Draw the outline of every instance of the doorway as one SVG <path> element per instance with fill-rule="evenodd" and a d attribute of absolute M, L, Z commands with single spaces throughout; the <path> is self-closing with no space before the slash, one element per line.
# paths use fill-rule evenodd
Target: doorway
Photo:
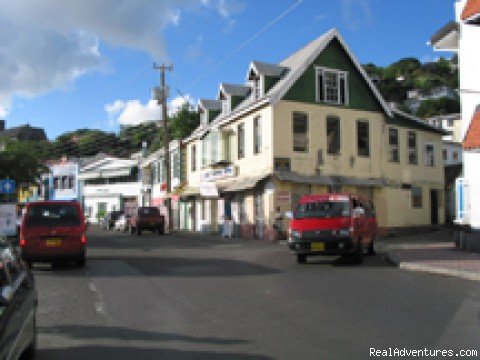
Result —
<path fill-rule="evenodd" d="M 434 189 L 430 189 L 430 199 L 431 219 L 431 225 L 437 225 L 438 223 L 438 207 L 439 203 L 438 198 L 438 190 Z"/>

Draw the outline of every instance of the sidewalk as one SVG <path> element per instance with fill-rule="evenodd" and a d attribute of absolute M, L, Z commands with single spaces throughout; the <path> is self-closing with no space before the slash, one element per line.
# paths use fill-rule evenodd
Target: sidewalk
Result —
<path fill-rule="evenodd" d="M 453 241 L 453 230 L 447 228 L 439 230 L 418 233 L 413 235 L 408 235 L 393 237 L 385 237 L 378 239 L 375 246 L 378 253 L 385 253 L 390 260 L 400 268 L 415 271 L 419 271 L 459 277 L 470 280 L 480 281 L 480 253 L 467 252 L 456 248 Z"/>

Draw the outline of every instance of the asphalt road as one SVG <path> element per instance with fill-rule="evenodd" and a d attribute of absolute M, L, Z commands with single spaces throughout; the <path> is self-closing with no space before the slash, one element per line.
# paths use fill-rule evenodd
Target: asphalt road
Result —
<path fill-rule="evenodd" d="M 39 344 L 38 359 L 246 359 L 369 359 L 370 348 L 443 349 L 480 349 L 480 283 L 459 279 L 406 271 L 390 266 L 381 255 L 366 258 L 362 266 L 329 258 L 316 258 L 304 265 L 297 264 L 285 245 L 274 245 L 258 241 L 212 238 L 196 235 L 172 235 L 158 236 L 147 233 L 139 237 L 96 229 L 90 229 L 88 259 L 85 270 L 67 266 L 51 268 L 49 264 L 37 264 L 34 269 L 39 295 L 38 325 L 39 329 Z"/>

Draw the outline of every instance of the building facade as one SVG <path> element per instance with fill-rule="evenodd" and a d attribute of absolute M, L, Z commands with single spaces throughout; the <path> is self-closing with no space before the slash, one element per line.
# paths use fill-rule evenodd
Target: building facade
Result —
<path fill-rule="evenodd" d="M 244 237 L 274 240 L 279 234 L 274 230 L 275 214 L 293 209 L 301 195 L 331 191 L 355 192 L 366 195 L 374 201 L 380 226 L 386 228 L 439 224 L 444 222 L 444 179 L 442 157 L 442 136 L 445 132 L 388 106 L 336 30 L 331 30 L 278 64 L 271 64 L 254 61 L 250 64 L 244 85 L 220 84 L 217 100 L 200 100 L 199 107 L 202 121 L 198 129 L 185 139 L 186 175 L 189 193 L 180 195 L 188 230 L 217 232 L 226 220 L 234 223 L 234 233 Z M 284 230 L 289 222 L 285 219 L 283 225 Z"/>

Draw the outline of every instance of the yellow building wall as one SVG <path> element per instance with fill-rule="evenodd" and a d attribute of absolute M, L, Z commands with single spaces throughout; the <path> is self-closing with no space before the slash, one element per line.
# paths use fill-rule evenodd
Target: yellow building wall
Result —
<path fill-rule="evenodd" d="M 347 109 L 336 107 L 287 101 L 281 101 L 274 108 L 274 141 L 275 157 L 291 157 L 291 170 L 303 174 L 314 174 L 318 167 L 323 175 L 339 175 L 363 178 L 379 178 L 381 174 L 381 152 L 377 151 L 381 148 L 382 130 L 384 118 L 383 113 Z M 293 151 L 293 112 L 302 112 L 307 114 L 309 127 L 308 152 L 302 153 Z M 326 125 L 328 116 L 337 116 L 340 120 L 340 126 L 341 148 L 340 155 L 327 155 L 327 146 Z M 357 147 L 356 128 L 357 120 L 365 120 L 369 121 L 370 139 L 370 157 L 360 157 L 357 153 Z M 323 153 L 324 164 L 317 167 L 317 155 L 320 148 Z"/>
<path fill-rule="evenodd" d="M 236 178 L 242 178 L 251 177 L 271 171 L 273 167 L 272 152 L 273 145 L 272 140 L 272 112 L 271 107 L 265 107 L 249 114 L 222 127 L 221 130 L 228 131 L 232 133 L 230 140 L 230 160 L 237 170 L 237 174 Z M 210 167 L 202 168 L 202 140 L 193 140 L 186 145 L 187 182 L 190 187 L 199 187 L 200 181 L 200 174 L 211 169 Z M 253 153 L 254 143 L 254 136 L 253 119 L 258 116 L 261 116 L 262 143 L 261 151 L 258 155 Z M 243 159 L 238 159 L 238 137 L 237 133 L 239 124 L 244 124 L 244 130 L 245 138 L 244 142 L 245 150 Z M 197 165 L 196 171 L 191 172 L 191 146 L 196 143 Z M 228 180 L 226 178 L 221 180 Z"/>

